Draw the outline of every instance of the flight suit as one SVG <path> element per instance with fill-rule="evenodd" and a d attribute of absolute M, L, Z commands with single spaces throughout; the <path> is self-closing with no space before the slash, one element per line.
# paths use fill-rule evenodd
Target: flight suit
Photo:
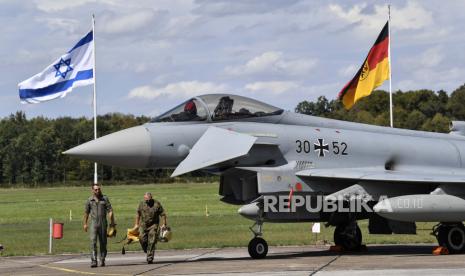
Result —
<path fill-rule="evenodd" d="M 142 201 L 139 205 L 137 211 L 140 217 L 139 233 L 139 240 L 143 250 L 147 253 L 147 261 L 153 261 L 156 242 L 157 244 L 159 220 L 161 215 L 164 215 L 164 210 L 160 202 L 152 199 L 152 200 L 148 202 Z"/>
<path fill-rule="evenodd" d="M 96 199 L 93 195 L 88 199 L 85 205 L 85 213 L 89 215 L 90 219 L 89 229 L 90 237 L 90 244 L 91 256 L 92 262 L 96 261 L 97 257 L 97 238 L 100 246 L 100 260 L 104 261 L 107 254 L 107 213 L 111 211 L 112 207 L 110 202 L 107 196 L 103 195 L 102 194 L 101 198 Z"/>

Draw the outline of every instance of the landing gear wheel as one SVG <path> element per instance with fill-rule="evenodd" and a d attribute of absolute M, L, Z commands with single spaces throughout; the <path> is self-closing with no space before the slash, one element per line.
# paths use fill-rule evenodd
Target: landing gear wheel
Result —
<path fill-rule="evenodd" d="M 346 250 L 356 250 L 360 248 L 362 243 L 362 234 L 360 228 L 357 226 L 359 225 L 351 226 L 348 224 L 342 224 L 337 226 L 334 232 L 334 240 L 335 244 L 341 246 Z"/>
<path fill-rule="evenodd" d="M 249 242 L 248 247 L 248 251 L 250 256 L 254 259 L 261 259 L 266 257 L 268 251 L 268 247 L 267 243 L 264 239 L 257 237 L 255 237 Z"/>
<path fill-rule="evenodd" d="M 450 253 L 461 253 L 465 251 L 465 227 L 461 224 L 454 225 L 440 225 L 438 230 L 437 237 L 440 246 L 446 246 Z"/>

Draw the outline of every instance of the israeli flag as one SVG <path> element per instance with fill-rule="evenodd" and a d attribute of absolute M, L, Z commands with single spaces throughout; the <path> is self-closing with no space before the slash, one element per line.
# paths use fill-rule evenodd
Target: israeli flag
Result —
<path fill-rule="evenodd" d="M 74 47 L 55 61 L 41 72 L 18 84 L 21 103 L 38 103 L 58 98 L 63 98 L 75 87 L 89 85 L 94 83 L 94 75 L 93 71 L 94 65 L 94 52 L 93 33 L 91 30 L 87 35 L 82 38 Z"/>

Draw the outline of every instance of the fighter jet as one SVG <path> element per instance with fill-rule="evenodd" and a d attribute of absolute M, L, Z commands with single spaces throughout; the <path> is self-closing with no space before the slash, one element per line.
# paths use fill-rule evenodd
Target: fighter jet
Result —
<path fill-rule="evenodd" d="M 348 250 L 358 249 L 362 243 L 362 234 L 356 221 L 369 219 L 369 234 L 416 234 L 415 222 L 438 222 L 433 231 L 440 245 L 446 247 L 453 253 L 465 252 L 465 229 L 462 223 L 465 219 L 465 122 L 453 122 L 451 134 L 442 134 L 383 127 L 335 120 L 293 113 L 253 99 L 229 94 L 210 94 L 192 98 L 143 125 L 125 129 L 83 144 L 63 153 L 67 155 L 108 165 L 132 168 L 174 168 L 173 177 L 200 170 L 220 176 L 219 193 L 225 203 L 240 205 L 239 214 L 254 221 L 251 229 L 253 236 L 247 249 L 252 258 L 264 258 L 269 250 L 261 228 L 265 222 L 324 222 L 328 226 L 335 226 L 334 243 Z M 359 202 L 353 209 L 352 202 Z"/>

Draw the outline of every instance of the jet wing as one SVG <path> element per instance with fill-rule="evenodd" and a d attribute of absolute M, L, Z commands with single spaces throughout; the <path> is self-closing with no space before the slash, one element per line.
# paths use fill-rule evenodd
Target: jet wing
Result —
<path fill-rule="evenodd" d="M 309 169 L 296 172 L 297 176 L 319 179 L 324 178 L 330 179 L 353 180 L 369 181 L 390 182 L 430 183 L 436 183 L 440 184 L 449 183 L 465 183 L 465 175 L 461 174 L 446 174 L 430 172 L 406 171 L 392 171 L 376 168 L 366 167 L 368 168 L 356 168 L 334 169 Z"/>
<path fill-rule="evenodd" d="M 244 134 L 215 127 L 209 127 L 196 143 L 190 151 L 189 155 L 179 164 L 171 176 L 176 176 L 203 168 L 219 163 L 246 155 L 252 147 L 257 139 L 256 137 L 246 134 Z"/>

